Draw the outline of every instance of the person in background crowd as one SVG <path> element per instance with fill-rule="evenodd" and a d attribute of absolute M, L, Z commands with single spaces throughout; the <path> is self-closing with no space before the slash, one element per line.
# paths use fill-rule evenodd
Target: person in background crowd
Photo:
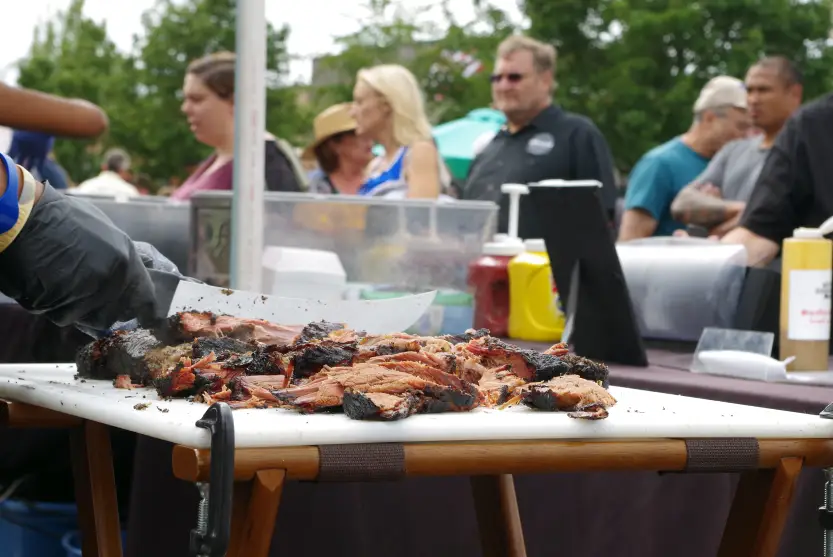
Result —
<path fill-rule="evenodd" d="M 671 212 L 674 219 L 685 224 L 699 227 L 716 236 L 721 236 L 737 225 L 759 175 L 769 151 L 788 118 L 801 106 L 803 87 L 801 74 L 794 64 L 784 57 L 765 57 L 750 68 L 745 79 L 749 112 L 752 125 L 763 133 L 730 142 L 719 151 L 702 174 L 679 193 L 671 206 Z"/>
<path fill-rule="evenodd" d="M 13 133 L 8 155 L 18 164 L 30 171 L 35 179 L 39 181 L 47 181 L 54 189 L 65 190 L 69 187 L 69 180 L 66 172 L 54 158 L 54 136 L 39 132 L 16 130 Z"/>
<path fill-rule="evenodd" d="M 796 227 L 818 227 L 833 214 L 833 126 L 833 92 L 800 107 L 789 119 L 770 149 L 738 226 L 720 240 L 725 243 L 742 244 L 746 248 L 749 266 L 766 266 L 779 254 L 782 241 L 792 235 Z"/>
<path fill-rule="evenodd" d="M 743 137 L 749 128 L 749 118 L 747 112 L 747 96 L 744 83 L 736 78 L 725 76 L 719 76 L 710 80 L 701 91 L 693 107 L 694 121 L 687 132 L 651 150 L 639 160 L 631 173 L 625 197 L 625 208 L 618 238 L 620 242 L 653 236 L 668 236 L 685 226 L 674 219 L 671 213 L 671 205 L 678 193 L 705 170 L 711 158 L 730 141 Z"/>
<path fill-rule="evenodd" d="M 356 135 L 357 123 L 350 114 L 351 107 L 349 103 L 342 103 L 327 108 L 316 117 L 313 124 L 315 141 L 305 149 L 302 159 L 314 157 L 317 161 L 322 173 L 310 182 L 308 191 L 316 193 L 357 195 L 366 178 L 365 170 L 373 158 L 372 143 L 368 138 Z"/>
<path fill-rule="evenodd" d="M 171 199 L 188 200 L 196 191 L 209 190 L 231 190 L 233 180 L 235 55 L 229 51 L 210 55 L 192 62 L 189 66 L 184 80 L 182 109 L 197 140 L 213 148 L 216 152 L 202 162 L 192 175 L 171 195 Z M 269 133 L 265 133 L 265 179 L 267 191 L 300 191 L 306 182 L 292 150 Z"/>
<path fill-rule="evenodd" d="M 398 65 L 381 65 L 358 71 L 351 113 L 357 123 L 356 132 L 381 145 L 385 153 L 373 160 L 368 167 L 367 178 L 358 193 L 362 195 L 393 197 L 424 198 L 436 198 L 447 190 L 452 178 L 439 155 L 425 110 L 423 96 L 416 79 L 408 69 Z"/>
<path fill-rule="evenodd" d="M 129 156 L 124 150 L 117 148 L 111 148 L 104 153 L 102 160 L 101 171 L 98 175 L 83 182 L 69 192 L 77 194 L 125 197 L 137 196 L 141 195 L 139 191 L 130 181 L 132 177 L 130 170 L 131 160 Z"/>
<path fill-rule="evenodd" d="M 611 153 L 603 135 L 589 118 L 568 112 L 553 104 L 552 95 L 555 89 L 556 52 L 553 46 L 522 36 L 512 36 L 499 45 L 494 73 L 491 77 L 494 106 L 506 115 L 507 124 L 474 159 L 461 192 L 462 199 L 489 200 L 500 204 L 499 231 L 506 232 L 508 225 L 508 199 L 500 191 L 503 183 L 527 183 L 550 179 L 578 180 L 583 179 L 599 180 L 603 185 L 602 192 L 603 206 L 611 220 L 616 196 Z M 542 227 L 531 208 L 529 196 L 522 196 L 519 235 L 524 238 L 542 238 Z"/>

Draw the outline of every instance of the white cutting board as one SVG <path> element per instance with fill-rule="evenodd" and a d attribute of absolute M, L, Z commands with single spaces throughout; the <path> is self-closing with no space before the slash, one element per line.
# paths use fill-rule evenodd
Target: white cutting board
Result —
<path fill-rule="evenodd" d="M 810 415 L 765 409 L 631 389 L 612 387 L 611 392 L 620 402 L 611 409 L 608 419 L 594 421 L 571 419 L 564 413 L 541 412 L 518 406 L 506 410 L 478 409 L 471 412 L 411 416 L 401 421 L 386 423 L 349 420 L 346 416 L 324 414 L 306 415 L 283 409 L 234 410 L 236 446 L 241 447 L 266 447 L 352 443 L 487 440 L 669 438 L 718 437 L 801 438 L 833 438 L 833 421 Z M 80 381 L 73 378 L 76 372 L 74 364 L 0 365 L 0 398 L 29 403 L 172 442 L 199 448 L 210 447 L 209 432 L 194 425 L 207 409 L 207 405 L 181 400 L 161 402 L 153 389 L 119 390 L 106 381 Z M 134 410 L 136 403 L 151 403 L 146 410 Z"/>

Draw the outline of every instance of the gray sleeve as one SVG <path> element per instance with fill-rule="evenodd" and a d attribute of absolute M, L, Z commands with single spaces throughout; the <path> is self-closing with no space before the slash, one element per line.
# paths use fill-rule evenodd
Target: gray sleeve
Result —
<path fill-rule="evenodd" d="M 707 167 L 692 183 L 698 185 L 710 183 L 718 188 L 722 190 L 724 184 L 727 161 L 731 158 L 738 142 L 731 142 L 725 146 L 712 158 Z"/>

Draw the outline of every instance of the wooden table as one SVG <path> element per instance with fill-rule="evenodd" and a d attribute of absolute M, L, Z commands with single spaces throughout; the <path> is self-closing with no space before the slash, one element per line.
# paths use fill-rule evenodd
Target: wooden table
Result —
<path fill-rule="evenodd" d="M 620 441 L 540 441 L 301 446 L 266 449 L 237 449 L 235 453 L 235 488 L 229 557 L 256 557 L 267 556 L 284 483 L 288 480 L 349 481 L 391 480 L 407 476 L 471 476 L 484 555 L 520 557 L 525 555 L 522 527 L 515 496 L 512 474 L 585 471 L 638 470 L 671 472 L 738 471 L 743 472 L 723 536 L 718 557 L 775 557 L 798 475 L 803 466 L 833 467 L 833 439 L 720 439 L 706 440 L 655 439 Z M 84 556 L 121 557 L 122 549 L 108 426 L 21 403 L 0 401 L 0 424 L 14 428 L 63 427 L 72 428 L 72 457 Z M 211 451 L 175 445 L 172 457 L 174 475 L 190 482 L 208 482 Z M 563 505 L 553 493 L 553 505 Z"/>

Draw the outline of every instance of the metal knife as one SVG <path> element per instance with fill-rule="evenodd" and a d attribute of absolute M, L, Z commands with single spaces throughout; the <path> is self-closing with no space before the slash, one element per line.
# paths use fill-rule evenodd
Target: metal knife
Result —
<path fill-rule="evenodd" d="M 204 311 L 244 318 L 261 319 L 284 325 L 304 325 L 311 322 L 324 320 L 330 322 L 341 323 L 350 328 L 374 334 L 401 332 L 412 326 L 426 311 L 434 300 L 437 291 L 381 300 L 366 300 L 324 301 L 274 296 L 215 287 L 181 280 L 174 294 L 168 315 L 183 311 Z"/>

